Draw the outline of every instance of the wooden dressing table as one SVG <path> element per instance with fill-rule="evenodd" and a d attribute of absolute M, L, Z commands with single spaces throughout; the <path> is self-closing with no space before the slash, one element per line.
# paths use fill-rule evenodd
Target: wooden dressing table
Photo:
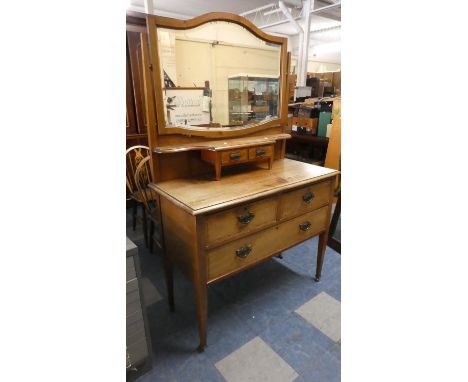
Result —
<path fill-rule="evenodd" d="M 319 240 L 315 280 L 319 281 L 325 252 L 336 171 L 291 160 L 284 159 L 274 162 L 272 170 L 251 168 L 224 176 L 220 181 L 215 183 L 209 178 L 187 178 L 158 183 L 151 186 L 161 197 L 161 209 L 166 250 L 168 258 L 169 300 L 173 307 L 172 263 L 177 264 L 192 281 L 195 289 L 200 336 L 200 351 L 206 346 L 207 321 L 207 285 L 251 267 L 289 248 L 319 234 Z"/>
<path fill-rule="evenodd" d="M 156 16 L 147 16 L 148 35 L 142 34 L 142 56 L 144 64 L 145 99 L 147 118 L 149 122 L 149 141 L 152 152 L 152 168 L 155 182 L 149 185 L 158 194 L 164 251 L 164 261 L 170 309 L 174 309 L 172 266 L 177 266 L 192 281 L 195 292 L 200 341 L 198 350 L 202 352 L 207 344 L 207 288 L 210 284 L 242 271 L 314 236 L 319 235 L 315 281 L 319 281 L 326 247 L 332 200 L 337 171 L 284 158 L 285 140 L 291 136 L 284 133 L 287 122 L 287 79 L 288 67 L 286 39 L 268 35 L 240 16 L 222 13 L 212 13 L 189 20 L 177 20 Z M 192 29 L 197 32 L 197 44 L 202 46 L 200 28 L 214 28 L 203 35 L 245 35 L 245 43 L 238 48 L 256 60 L 255 49 L 261 51 L 261 60 L 268 54 L 278 68 L 278 73 L 264 73 L 279 79 L 264 99 L 276 98 L 275 103 L 264 109 L 273 110 L 277 104 L 277 115 L 257 118 L 237 127 L 226 127 L 221 123 L 208 127 L 186 124 L 176 126 L 166 123 L 166 115 L 174 110 L 173 103 L 167 111 L 163 91 L 167 75 L 163 76 L 160 68 L 168 68 L 158 49 L 158 33 L 166 36 L 164 41 L 175 40 L 176 53 L 179 33 L 184 33 L 180 41 L 190 41 Z M 228 110 L 214 96 L 223 92 L 223 81 L 218 79 L 209 102 L 214 105 L 212 114 L 221 115 Z M 244 91 L 247 99 L 264 102 L 260 83 L 237 89 L 238 93 Z M 177 73 L 185 73 L 185 66 L 194 64 L 175 60 L 179 65 Z M 205 47 L 213 55 L 218 54 L 218 42 Z M 229 33 L 222 34 L 224 27 Z M 232 50 L 232 44 L 225 44 Z"/>

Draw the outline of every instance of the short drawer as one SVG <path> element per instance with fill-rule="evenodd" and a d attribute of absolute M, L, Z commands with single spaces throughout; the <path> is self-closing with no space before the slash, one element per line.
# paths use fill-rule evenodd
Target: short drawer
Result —
<path fill-rule="evenodd" d="M 275 197 L 262 200 L 249 204 L 237 207 L 208 216 L 206 224 L 206 243 L 210 245 L 223 240 L 240 235 L 249 233 L 253 230 L 269 224 L 273 224 L 276 220 L 277 207 L 279 199 Z"/>
<path fill-rule="evenodd" d="M 221 154 L 221 163 L 224 164 L 233 164 L 238 162 L 242 162 L 248 160 L 248 149 L 237 149 L 239 150 L 235 150 L 223 151 Z"/>
<path fill-rule="evenodd" d="M 286 219 L 321 207 L 329 203 L 331 197 L 330 182 L 326 181 L 285 193 L 280 196 L 280 211 L 279 216 L 280 220 Z"/>
<path fill-rule="evenodd" d="M 271 145 L 265 145 L 267 146 L 262 146 L 251 148 L 249 150 L 249 160 L 265 158 L 269 158 L 272 157 L 273 153 L 273 146 Z"/>
<path fill-rule="evenodd" d="M 216 248 L 207 252 L 207 259 L 208 277 L 209 281 L 237 271 L 310 238 L 325 230 L 327 226 L 328 205 L 316 210 L 264 230 L 233 241 L 229 243 Z"/>

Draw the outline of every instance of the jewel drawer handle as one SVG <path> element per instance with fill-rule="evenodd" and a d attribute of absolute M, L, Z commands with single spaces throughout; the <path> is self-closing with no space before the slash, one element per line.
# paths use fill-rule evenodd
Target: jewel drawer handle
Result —
<path fill-rule="evenodd" d="M 236 250 L 236 256 L 240 257 L 241 258 L 245 258 L 249 255 L 252 250 L 252 246 L 251 245 L 247 245 L 245 246 L 240 248 Z"/>
<path fill-rule="evenodd" d="M 305 231 L 309 230 L 311 227 L 311 223 L 308 221 L 301 223 L 299 225 L 300 230 Z"/>
<path fill-rule="evenodd" d="M 247 225 L 248 224 L 254 219 L 255 215 L 255 214 L 249 211 L 248 210 L 246 214 L 238 215 L 237 218 L 239 222 L 239 223 Z"/>
<path fill-rule="evenodd" d="M 240 156 L 240 152 L 234 152 L 230 154 L 230 158 L 231 160 L 235 160 L 240 159 L 241 155 Z"/>
<path fill-rule="evenodd" d="M 311 201 L 315 196 L 312 192 L 308 192 L 302 196 L 304 197 L 302 198 L 304 202 L 308 203 L 312 202 Z"/>
<path fill-rule="evenodd" d="M 266 153 L 265 149 L 260 148 L 256 150 L 256 155 L 257 157 L 261 157 L 265 155 Z"/>

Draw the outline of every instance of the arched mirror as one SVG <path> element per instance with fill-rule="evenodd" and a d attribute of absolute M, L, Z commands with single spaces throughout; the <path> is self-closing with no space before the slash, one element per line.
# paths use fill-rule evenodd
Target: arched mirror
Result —
<path fill-rule="evenodd" d="M 286 88 L 286 39 L 268 35 L 243 18 L 228 14 L 209 14 L 198 18 L 183 21 L 154 16 L 148 16 L 148 29 L 153 67 L 153 77 L 156 96 L 158 128 L 160 134 L 178 133 L 203 136 L 220 135 L 240 135 L 277 125 L 282 124 L 282 110 Z"/>

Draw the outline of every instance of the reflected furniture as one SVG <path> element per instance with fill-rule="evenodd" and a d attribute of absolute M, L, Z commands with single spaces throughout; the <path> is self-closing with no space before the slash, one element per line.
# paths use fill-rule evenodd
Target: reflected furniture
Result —
<path fill-rule="evenodd" d="M 276 78 L 263 75 L 241 74 L 228 77 L 229 105 L 229 124 L 245 124 L 254 121 L 260 121 L 278 115 L 278 105 L 279 77 Z"/>
<path fill-rule="evenodd" d="M 252 267 L 313 236 L 319 236 L 315 277 L 317 282 L 320 278 L 328 234 L 333 188 L 338 171 L 285 159 L 285 142 L 291 135 L 286 134 L 288 107 L 288 67 L 286 39 L 267 34 L 241 16 L 225 13 L 211 13 L 188 20 L 177 20 L 159 16 L 147 16 L 147 35 L 142 34 L 142 55 L 144 67 L 145 100 L 152 168 L 154 181 L 148 186 L 159 195 L 164 247 L 164 262 L 170 309 L 174 309 L 173 282 L 173 266 L 177 267 L 191 280 L 194 289 L 200 342 L 197 350 L 203 351 L 207 344 L 208 286 L 218 281 Z M 276 98 L 271 104 L 277 103 L 277 114 L 232 124 L 229 115 L 229 79 L 239 73 L 251 73 L 277 79 L 278 91 L 269 95 Z M 176 87 L 199 86 L 209 80 L 211 93 L 184 99 L 173 98 L 169 103 L 171 114 L 169 120 L 164 91 L 170 83 Z M 207 111 L 207 105 L 211 105 L 213 120 L 206 126 L 174 123 L 173 115 L 198 117 Z"/>

